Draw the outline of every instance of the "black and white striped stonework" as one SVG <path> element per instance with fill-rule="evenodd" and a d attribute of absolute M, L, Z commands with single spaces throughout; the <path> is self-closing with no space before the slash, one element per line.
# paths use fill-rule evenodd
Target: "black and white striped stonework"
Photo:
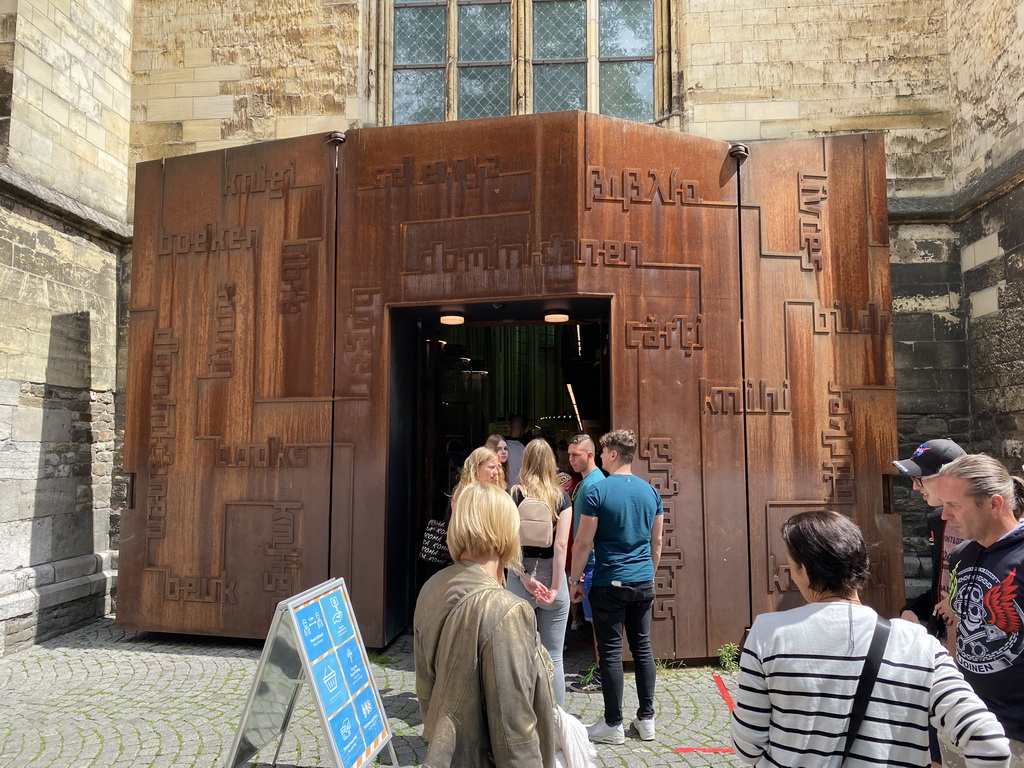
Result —
<path fill-rule="evenodd" d="M 876 619 L 876 612 L 864 606 L 833 602 L 816 603 L 788 611 L 761 615 L 755 620 L 743 650 L 732 733 L 736 753 L 751 764 L 784 768 L 835 768 L 840 764 L 853 698 Z M 945 739 L 964 750 L 968 766 L 997 767 L 1007 765 L 1010 751 L 1001 726 L 965 681 L 942 646 L 920 626 L 895 619 L 860 731 L 845 767 L 886 765 L 896 768 L 920 768 L 930 765 L 927 727 L 930 718 Z"/>

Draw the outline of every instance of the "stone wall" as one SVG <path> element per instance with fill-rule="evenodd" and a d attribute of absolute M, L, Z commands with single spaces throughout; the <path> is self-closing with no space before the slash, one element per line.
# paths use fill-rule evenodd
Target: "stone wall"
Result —
<path fill-rule="evenodd" d="M 11 100 L 13 92 L 15 33 L 17 25 L 17 0 L 0 0 L 0 163 L 7 159 L 10 130 Z"/>
<path fill-rule="evenodd" d="M 1018 0 L 950 0 L 946 5 L 949 63 L 951 161 L 948 193 L 940 199 L 894 201 L 893 266 L 899 420 L 901 455 L 909 455 L 915 445 L 934 437 L 950 437 L 972 452 L 987 452 L 1019 474 L 1024 437 L 1024 257 L 1024 101 L 1024 4 Z M 927 509 L 906 481 L 897 481 L 896 502 L 905 519 L 908 593 L 927 583 L 928 570 L 924 518 Z"/>
<path fill-rule="evenodd" d="M 951 128 L 953 159 L 953 178 L 958 189 L 979 180 L 993 170 L 1020 171 L 1021 162 L 1018 156 L 1024 149 L 1024 6 L 1021 0 L 947 0 L 949 20 L 950 54 Z"/>
<path fill-rule="evenodd" d="M 973 448 L 1001 459 L 1016 474 L 1022 474 L 1021 465 L 1024 458 L 1024 185 L 1019 185 L 985 205 L 968 218 L 960 228 L 961 262 L 969 325 L 968 365 L 971 371 L 971 395 Z"/>
<path fill-rule="evenodd" d="M 115 442 L 114 384 L 116 360 L 114 328 L 117 303 L 117 263 L 121 249 L 82 233 L 8 196 L 0 196 L 0 573 L 0 655 L 108 612 L 115 580 L 116 554 L 111 551 L 110 524 Z"/>
<path fill-rule="evenodd" d="M 373 3 L 326 0 L 269 0 L 259 3 L 239 2 L 213 3 L 197 0 L 137 0 L 135 10 L 132 160 L 137 161 L 190 153 L 255 141 L 291 137 L 376 122 L 374 46 L 368 36 L 368 16 L 375 12 Z"/>
<path fill-rule="evenodd" d="M 131 0 L 0 0 L 0 655 L 104 614 L 110 609 L 116 573 L 116 553 L 111 550 L 111 500 L 114 481 L 117 284 L 118 261 L 128 240 Z"/>
<path fill-rule="evenodd" d="M 801 0 L 775 4 L 754 0 L 689 0 L 681 44 L 683 64 L 681 90 L 675 94 L 675 108 L 684 113 L 684 131 L 725 140 L 779 139 L 861 131 L 886 130 L 889 181 L 892 195 L 934 195 L 950 190 L 948 50 L 945 4 L 940 0 L 896 0 L 884 3 L 847 0 L 825 3 Z"/>
<path fill-rule="evenodd" d="M 970 443 L 969 374 L 967 364 L 967 324 L 961 308 L 962 285 L 959 261 L 958 233 L 948 224 L 899 224 L 892 227 L 890 248 L 894 320 L 899 458 L 908 458 L 920 444 L 932 438 L 949 437 L 968 449 Z M 897 478 L 894 482 L 894 503 L 904 522 L 904 567 L 908 594 L 913 595 L 929 587 L 931 563 L 926 517 L 929 509 L 918 494 L 912 493 L 910 479 Z"/>
<path fill-rule="evenodd" d="M 130 0 L 21 0 L 0 2 L 0 24 L 14 44 L 0 40 L 0 52 L 8 44 L 12 77 L 5 165 L 0 165 L 0 180 L 30 192 L 59 208 L 75 207 L 88 218 L 101 221 L 125 222 L 129 180 L 130 73 L 128 67 Z"/>

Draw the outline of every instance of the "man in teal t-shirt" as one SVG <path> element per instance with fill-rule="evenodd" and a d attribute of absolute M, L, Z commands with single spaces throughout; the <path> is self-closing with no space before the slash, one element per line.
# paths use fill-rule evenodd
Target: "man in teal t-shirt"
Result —
<path fill-rule="evenodd" d="M 595 447 L 593 439 L 584 432 L 574 436 L 569 442 L 567 449 L 569 462 L 573 470 L 580 474 L 582 478 L 573 491 L 573 540 L 578 532 L 581 512 L 582 498 L 589 487 L 605 479 L 604 472 L 597 467 L 595 460 Z M 582 568 L 576 563 L 572 563 L 569 577 L 579 578 L 583 593 L 582 606 L 584 617 L 592 626 L 593 616 L 588 594 L 592 583 L 595 558 L 592 550 L 590 556 Z M 578 679 L 569 686 L 572 691 L 584 693 L 598 693 L 602 690 L 599 668 L 599 658 L 596 634 L 593 634 L 595 661 Z M 577 499 L 581 500 L 577 505 Z"/>
<path fill-rule="evenodd" d="M 587 562 L 592 550 L 595 558 L 593 582 L 589 594 L 598 644 L 605 710 L 604 718 L 588 726 L 588 736 L 595 742 L 621 744 L 625 739 L 622 718 L 623 674 L 622 669 L 622 633 L 625 629 L 634 663 L 639 706 L 633 725 L 642 740 L 653 740 L 655 736 L 654 703 L 656 672 L 650 641 L 650 624 L 655 593 L 654 577 L 661 556 L 663 511 L 660 495 L 650 484 L 631 472 L 637 444 L 636 434 L 627 430 L 615 430 L 600 439 L 602 464 L 610 474 L 601 482 L 591 485 L 575 498 L 574 512 L 578 509 L 580 518 L 572 555 L 572 563 Z M 570 596 L 575 603 L 584 596 L 578 578 L 569 578 Z"/>

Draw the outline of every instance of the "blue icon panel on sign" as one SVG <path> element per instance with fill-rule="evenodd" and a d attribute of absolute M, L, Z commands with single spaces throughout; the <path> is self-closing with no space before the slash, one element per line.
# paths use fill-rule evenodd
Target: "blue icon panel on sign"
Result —
<path fill-rule="evenodd" d="M 355 635 L 351 619 L 340 590 L 335 590 L 320 600 L 322 606 L 327 619 L 328 628 L 335 646 L 341 645 Z"/>
<path fill-rule="evenodd" d="M 364 733 L 368 738 L 372 735 L 383 733 L 383 724 L 377 700 L 372 687 L 366 687 L 356 696 L 353 702 L 360 724 Z"/>
<path fill-rule="evenodd" d="M 367 670 L 358 641 L 354 638 L 336 650 L 337 652 L 344 675 L 352 692 L 360 691 L 369 681 Z"/>
<path fill-rule="evenodd" d="M 350 700 L 351 696 L 338 663 L 338 659 L 334 653 L 330 653 L 312 666 L 312 671 L 316 686 L 325 709 L 327 713 L 335 712 Z"/>
<path fill-rule="evenodd" d="M 295 610 L 295 616 L 301 638 L 309 659 L 314 661 L 333 647 L 325 618 L 317 601 Z"/>
<path fill-rule="evenodd" d="M 330 721 L 331 728 L 343 765 L 348 768 L 357 764 L 366 748 L 354 707 L 350 704 L 337 713 Z"/>
<path fill-rule="evenodd" d="M 369 660 L 362 645 L 357 624 L 344 583 L 335 579 L 326 589 L 311 599 L 312 590 L 295 599 L 289 606 L 296 630 L 301 639 L 300 650 L 305 656 L 305 668 L 317 706 L 339 768 L 364 768 L 390 736 L 388 725 L 370 673 Z"/>

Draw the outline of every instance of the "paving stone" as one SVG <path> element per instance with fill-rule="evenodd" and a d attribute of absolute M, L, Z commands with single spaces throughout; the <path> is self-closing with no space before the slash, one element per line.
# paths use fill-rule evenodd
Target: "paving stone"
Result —
<path fill-rule="evenodd" d="M 233 741 L 261 651 L 259 642 L 121 631 L 109 616 L 0 660 L 0 764 L 5 768 L 80 768 L 84 766 L 174 768 L 223 766 Z M 657 739 L 649 743 L 628 737 L 622 746 L 598 745 L 596 765 L 653 768 L 665 766 L 738 766 L 742 763 L 731 753 L 688 751 L 728 748 L 729 709 L 714 676 L 720 674 L 726 690 L 735 695 L 735 677 L 713 667 L 659 668 L 657 687 Z M 426 751 L 416 698 L 411 635 L 404 635 L 376 656 L 372 668 L 394 735 L 393 745 L 401 767 L 419 765 Z M 301 768 L 332 765 L 329 747 L 308 691 L 302 692 L 276 764 L 282 768 Z M 570 692 L 566 696 L 566 710 L 590 724 L 604 713 L 601 695 Z M 573 642 L 572 633 L 564 656 L 568 681 L 587 666 L 593 652 L 585 637 Z M 626 671 L 623 715 L 631 722 L 637 703 L 633 675 Z M 276 744 L 269 744 L 257 756 L 256 768 L 270 768 Z M 383 752 L 379 764 L 390 764 L 387 750 Z"/>

